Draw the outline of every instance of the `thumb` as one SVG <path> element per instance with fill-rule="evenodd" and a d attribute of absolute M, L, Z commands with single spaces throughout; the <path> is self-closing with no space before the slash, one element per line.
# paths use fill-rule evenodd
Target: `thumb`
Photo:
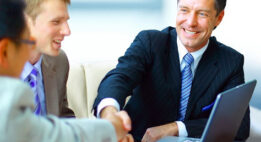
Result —
<path fill-rule="evenodd" d="M 118 112 L 117 114 L 122 120 L 124 129 L 127 131 L 130 131 L 131 129 L 131 120 L 128 114 L 126 113 L 128 112 L 122 111 Z"/>

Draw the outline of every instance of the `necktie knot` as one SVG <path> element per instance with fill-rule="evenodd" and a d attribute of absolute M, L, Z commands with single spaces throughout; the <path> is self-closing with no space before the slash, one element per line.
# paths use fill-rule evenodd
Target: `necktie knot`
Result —
<path fill-rule="evenodd" d="M 38 72 L 36 68 L 33 68 L 30 74 L 31 74 L 35 76 L 39 75 L 38 74 Z"/>
<path fill-rule="evenodd" d="M 189 53 L 187 53 L 183 58 L 183 59 L 186 63 L 186 64 L 190 66 L 191 64 L 194 60 L 193 56 Z"/>
<path fill-rule="evenodd" d="M 35 88 L 37 79 L 38 72 L 36 68 L 33 68 L 31 72 L 28 77 L 28 80 L 30 87 Z"/>

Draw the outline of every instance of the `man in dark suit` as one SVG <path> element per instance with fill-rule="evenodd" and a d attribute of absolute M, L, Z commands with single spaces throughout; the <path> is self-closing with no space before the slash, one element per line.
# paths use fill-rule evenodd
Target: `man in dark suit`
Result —
<path fill-rule="evenodd" d="M 226 4 L 226 0 L 178 0 L 178 9 L 176 21 L 176 28 L 169 27 L 161 31 L 153 30 L 144 31 L 140 32 L 126 52 L 124 56 L 120 57 L 117 67 L 108 73 L 100 84 L 97 97 L 94 104 L 95 113 L 100 117 L 104 117 L 110 113 L 114 113 L 121 109 L 125 109 L 131 118 L 133 126 L 131 133 L 136 141 L 150 142 L 155 141 L 165 136 L 181 136 L 200 137 L 205 126 L 217 94 L 240 84 L 244 83 L 244 78 L 243 65 L 244 59 L 243 55 L 231 48 L 217 41 L 215 37 L 211 37 L 211 33 L 220 23 L 224 15 L 224 9 Z M 245 140 L 249 135 L 249 108 L 245 115 L 235 140 Z M 128 95 L 132 95 L 126 106 L 124 106 L 125 100 Z"/>
<path fill-rule="evenodd" d="M 38 96 L 40 99 L 37 106 L 40 106 L 40 112 L 35 113 L 41 115 L 52 114 L 61 117 L 74 117 L 74 113 L 68 106 L 67 96 L 66 91 L 66 84 L 68 77 L 69 68 L 69 64 L 68 59 L 66 55 L 61 49 L 61 44 L 65 37 L 70 35 L 70 29 L 67 22 L 69 18 L 67 7 L 71 0 L 30 0 L 26 0 L 26 7 L 25 11 L 26 17 L 27 22 L 32 35 L 37 41 L 36 50 L 32 54 L 28 62 L 26 63 L 20 78 L 26 82 L 30 81 L 30 76 L 33 70 L 36 70 L 38 73 L 36 78 L 37 82 L 36 84 L 37 88 L 34 92 L 35 96 Z"/>

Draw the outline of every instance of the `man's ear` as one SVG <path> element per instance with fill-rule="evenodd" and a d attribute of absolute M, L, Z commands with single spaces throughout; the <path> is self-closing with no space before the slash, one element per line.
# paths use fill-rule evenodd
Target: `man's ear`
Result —
<path fill-rule="evenodd" d="M 221 22 L 224 16 L 224 12 L 225 14 L 224 10 L 220 12 L 217 19 L 215 26 L 217 27 Z"/>
<path fill-rule="evenodd" d="M 0 65 L 3 67 L 7 68 L 8 66 L 8 59 L 7 61 L 8 53 L 8 44 L 10 40 L 8 38 L 4 38 L 0 40 Z"/>

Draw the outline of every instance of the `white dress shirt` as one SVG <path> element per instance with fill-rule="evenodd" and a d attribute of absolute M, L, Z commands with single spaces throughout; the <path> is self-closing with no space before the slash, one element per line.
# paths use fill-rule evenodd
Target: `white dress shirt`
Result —
<path fill-rule="evenodd" d="M 37 69 L 38 73 L 37 80 L 37 92 L 40 99 L 41 109 L 41 115 L 45 116 L 46 115 L 46 111 L 45 96 L 43 80 L 42 72 L 41 67 L 42 59 L 42 55 L 39 60 L 33 65 L 29 62 L 26 62 L 22 73 L 21 72 L 21 76 L 20 78 L 24 81 L 26 81 L 27 78 L 31 72 L 33 68 L 33 67 Z M 35 93 L 34 95 L 36 95 Z"/>
<path fill-rule="evenodd" d="M 209 40 L 206 45 L 202 48 L 194 52 L 189 53 L 193 56 L 194 60 L 195 61 L 191 64 L 191 68 L 193 76 L 194 77 L 198 64 L 203 54 L 206 50 L 209 43 Z M 114 106 L 119 112 L 120 108 L 119 104 L 115 99 L 111 98 L 106 98 L 102 100 L 101 101 L 98 105 L 97 110 L 97 117 L 100 117 L 100 113 L 102 109 L 108 106 Z M 183 58 L 188 52 L 187 50 L 181 42 L 179 38 L 177 38 L 177 43 L 179 56 L 180 64 L 180 70 L 181 72 L 184 68 L 186 64 L 184 60 L 183 62 Z M 185 124 L 181 121 L 176 121 L 178 128 L 179 132 L 179 136 L 183 136 L 184 137 L 188 136 Z"/>

